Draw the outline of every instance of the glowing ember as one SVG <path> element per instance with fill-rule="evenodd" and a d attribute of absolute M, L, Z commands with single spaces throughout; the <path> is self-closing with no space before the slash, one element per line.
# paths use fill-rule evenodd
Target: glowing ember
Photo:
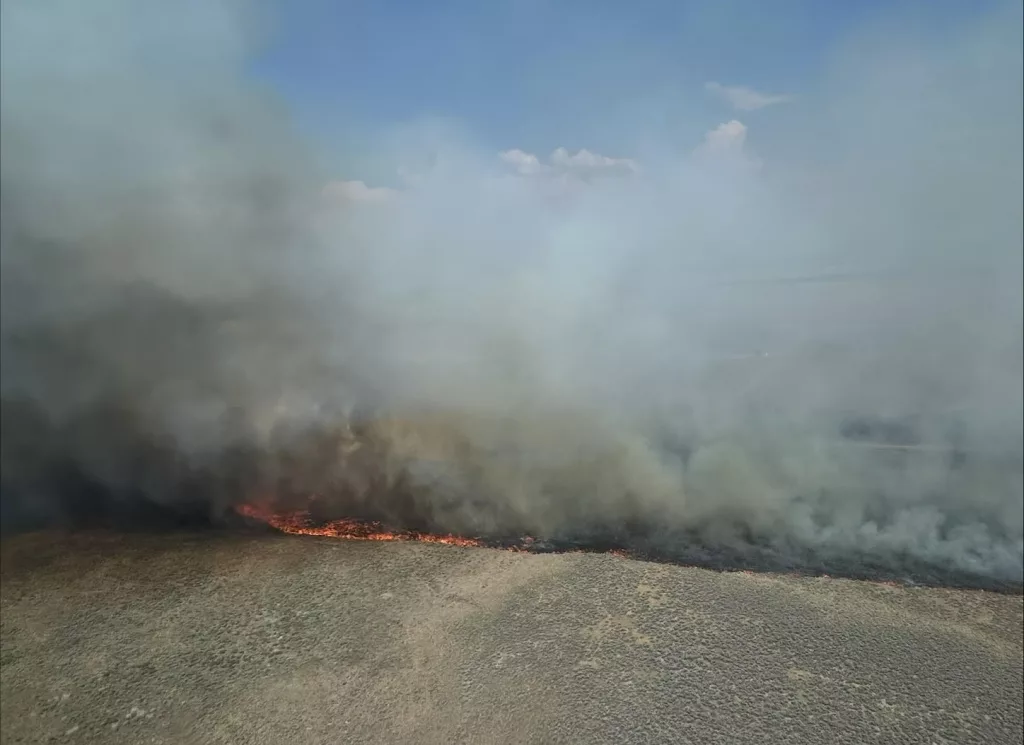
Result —
<path fill-rule="evenodd" d="M 245 504 L 235 508 L 240 515 L 262 521 L 284 533 L 342 538 L 353 540 L 380 541 L 416 541 L 468 547 L 479 547 L 484 545 L 483 541 L 447 534 L 435 534 L 410 531 L 389 531 L 382 524 L 372 521 L 349 519 L 334 520 L 320 524 L 314 524 L 308 511 L 274 512 L 252 505 Z"/>

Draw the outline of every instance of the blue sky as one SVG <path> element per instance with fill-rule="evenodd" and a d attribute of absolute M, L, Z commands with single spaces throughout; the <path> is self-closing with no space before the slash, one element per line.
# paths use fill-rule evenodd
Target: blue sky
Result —
<path fill-rule="evenodd" d="M 751 137 L 764 136 L 800 114 L 799 103 L 813 101 L 817 79 L 846 39 L 875 24 L 900 25 L 914 34 L 954 26 L 992 5 L 979 0 L 861 0 L 846 2 L 819 0 L 735 0 L 620 2 L 605 0 L 512 0 L 505 2 L 378 0 L 296 0 L 274 6 L 274 34 L 254 65 L 254 72 L 284 96 L 301 128 L 338 156 L 338 168 L 371 168 L 359 159 L 370 137 L 385 128 L 428 117 L 444 117 L 458 122 L 480 142 L 497 149 L 518 148 L 545 154 L 560 146 L 628 155 L 636 136 L 675 141 L 690 148 L 708 128 L 729 118 L 729 108 L 703 88 L 708 80 L 796 97 L 796 106 L 774 107 L 749 115 L 760 120 Z"/>

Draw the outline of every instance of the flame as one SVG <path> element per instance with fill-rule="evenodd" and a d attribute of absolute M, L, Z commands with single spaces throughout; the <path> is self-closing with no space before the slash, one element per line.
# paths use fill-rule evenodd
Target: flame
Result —
<path fill-rule="evenodd" d="M 530 553 L 536 551 L 541 542 L 533 536 L 525 535 L 513 542 L 491 542 L 481 539 L 448 534 L 439 534 L 407 530 L 390 530 L 381 522 L 353 518 L 339 519 L 317 524 L 308 510 L 275 511 L 268 507 L 250 503 L 235 505 L 234 510 L 241 516 L 262 522 L 284 533 L 299 535 L 328 537 L 352 540 L 390 542 L 414 541 L 463 547 L 483 547 L 496 548 L 519 553 Z M 623 547 L 605 548 L 604 553 L 620 559 L 635 559 L 639 555 Z M 909 584 L 890 579 L 867 579 L 872 584 L 899 588 Z M 729 573 L 756 577 L 760 572 L 749 569 L 724 569 Z M 569 554 L 588 553 L 584 548 L 566 548 L 557 552 Z M 817 574 L 819 580 L 828 582 L 836 578 L 826 573 Z M 796 572 L 782 572 L 786 576 L 797 577 L 807 576 Z"/>
<path fill-rule="evenodd" d="M 242 504 L 235 507 L 239 515 L 264 522 L 282 532 L 291 534 L 332 537 L 354 540 L 377 541 L 415 541 L 467 547 L 480 547 L 485 545 L 481 540 L 448 534 L 436 534 L 411 531 L 391 531 L 379 522 L 354 519 L 339 519 L 320 524 L 314 524 L 308 511 L 274 512 L 256 505 Z"/>
<path fill-rule="evenodd" d="M 298 535 L 317 536 L 368 541 L 413 541 L 467 547 L 500 547 L 481 539 L 447 534 L 438 534 L 415 531 L 391 531 L 380 522 L 351 518 L 334 520 L 315 524 L 308 510 L 300 510 L 277 512 L 267 507 L 254 504 L 240 504 L 233 507 L 238 514 L 247 518 L 260 521 L 284 533 Z M 500 545 L 504 550 L 527 553 L 536 549 L 537 541 L 533 536 L 524 535 L 518 543 Z M 617 548 L 606 551 L 611 555 L 620 558 L 630 558 L 629 552 L 624 549 Z M 583 549 L 569 549 L 562 553 L 583 553 Z"/>

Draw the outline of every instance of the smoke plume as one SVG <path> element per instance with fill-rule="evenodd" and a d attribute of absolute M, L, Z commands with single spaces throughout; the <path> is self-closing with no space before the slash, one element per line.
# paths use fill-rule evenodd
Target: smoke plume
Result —
<path fill-rule="evenodd" d="M 859 556 L 889 567 L 910 561 L 1020 583 L 1024 558 L 1022 483 L 1022 9 L 1011 2 L 937 40 L 882 25 L 853 35 L 821 73 L 815 92 L 789 103 L 788 129 L 759 144 L 753 123 L 728 120 L 699 143 L 645 138 L 643 106 L 636 107 L 638 152 L 605 155 L 568 143 L 549 157 L 485 146 L 446 122 L 411 123 L 364 146 L 405 165 L 401 181 L 377 187 L 325 169 L 316 146 L 294 132 L 286 107 L 248 73 L 255 17 L 232 4 L 4 0 L 2 14 L 2 500 L 5 522 L 152 514 L 215 517 L 235 502 L 321 498 L 343 509 L 468 533 L 562 535 L 631 532 L 654 544 L 685 540 L 789 556 Z"/>

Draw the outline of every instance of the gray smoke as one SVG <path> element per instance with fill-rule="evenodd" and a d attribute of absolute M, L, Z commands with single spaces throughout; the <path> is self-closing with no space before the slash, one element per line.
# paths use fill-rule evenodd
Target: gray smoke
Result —
<path fill-rule="evenodd" d="M 470 532 L 558 534 L 636 525 L 732 546 L 753 540 L 783 550 L 910 559 L 1020 582 L 1024 563 L 1022 475 L 1022 9 L 1011 2 L 939 44 L 882 27 L 850 39 L 779 142 L 755 158 L 738 121 L 723 126 L 702 144 L 648 142 L 638 163 L 557 155 L 516 171 L 451 127 L 426 122 L 366 145 L 400 161 L 412 149 L 422 163 L 398 190 L 369 190 L 321 169 L 318 154 L 292 130 L 285 109 L 246 75 L 254 19 L 232 4 L 4 0 L 2 24 L 2 470 L 4 507 L 48 516 L 142 505 L 224 507 L 233 502 L 313 494 Z"/>

